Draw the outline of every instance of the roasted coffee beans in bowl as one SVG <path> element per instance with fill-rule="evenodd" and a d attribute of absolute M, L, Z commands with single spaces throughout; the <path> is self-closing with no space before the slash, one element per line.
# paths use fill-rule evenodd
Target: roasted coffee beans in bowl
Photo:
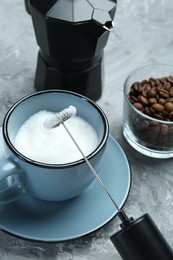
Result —
<path fill-rule="evenodd" d="M 169 158 L 173 157 L 173 65 L 164 65 L 158 64 L 156 65 L 150 65 L 139 68 L 132 72 L 127 78 L 124 85 L 124 96 L 123 119 L 123 134 L 125 138 L 132 147 L 144 155 L 156 158 Z"/>

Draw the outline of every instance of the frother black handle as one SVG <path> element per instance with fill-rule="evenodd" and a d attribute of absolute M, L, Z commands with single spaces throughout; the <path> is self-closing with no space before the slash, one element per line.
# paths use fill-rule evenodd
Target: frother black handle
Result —
<path fill-rule="evenodd" d="M 171 248 L 161 233 L 152 219 L 149 214 L 144 214 L 144 215 L 124 227 L 116 233 L 110 238 L 123 260 L 173 260 L 173 252 Z"/>

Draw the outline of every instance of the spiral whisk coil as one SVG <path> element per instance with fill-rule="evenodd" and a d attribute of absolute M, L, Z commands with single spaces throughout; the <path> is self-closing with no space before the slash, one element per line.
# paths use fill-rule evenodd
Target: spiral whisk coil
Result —
<path fill-rule="evenodd" d="M 47 118 L 46 119 L 43 125 L 46 129 L 49 129 L 57 127 L 62 123 L 70 118 L 75 115 L 77 110 L 76 109 L 74 106 L 69 106 L 69 107 L 65 109 L 58 113 L 52 115 Z"/>

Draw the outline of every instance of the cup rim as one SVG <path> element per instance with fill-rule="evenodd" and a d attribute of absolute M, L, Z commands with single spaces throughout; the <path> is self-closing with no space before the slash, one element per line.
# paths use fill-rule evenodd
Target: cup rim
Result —
<path fill-rule="evenodd" d="M 79 160 L 72 162 L 61 164 L 53 164 L 40 162 L 29 158 L 18 151 L 14 146 L 10 140 L 9 135 L 7 130 L 8 122 L 10 118 L 10 116 L 16 107 L 26 100 L 35 96 L 43 95 L 49 93 L 63 93 L 73 95 L 78 97 L 90 103 L 99 113 L 102 118 L 104 127 L 104 134 L 99 144 L 94 151 L 93 151 L 87 156 L 85 157 L 89 160 L 92 159 L 103 147 L 106 143 L 109 135 L 109 125 L 108 120 L 105 114 L 105 113 L 99 105 L 85 96 L 71 91 L 65 90 L 50 89 L 48 90 L 44 90 L 32 93 L 28 95 L 27 95 L 20 99 L 15 103 L 13 105 L 7 112 L 4 118 L 2 126 L 2 131 L 4 140 L 9 149 L 19 158 L 23 161 L 24 161 L 35 166 L 47 168 L 52 168 L 56 169 L 72 167 L 79 165 L 85 162 L 83 158 Z"/>
<path fill-rule="evenodd" d="M 169 67 L 173 69 L 173 65 L 169 64 L 148 64 L 150 65 L 145 65 L 137 68 L 130 72 L 126 78 L 124 84 L 123 91 L 124 97 L 126 101 L 132 110 L 136 113 L 140 115 L 140 116 L 149 120 L 155 121 L 161 124 L 172 125 L 173 125 L 173 121 L 167 121 L 154 118 L 147 115 L 141 112 L 132 105 L 128 98 L 127 92 L 126 94 L 127 86 L 126 88 L 127 84 L 127 83 L 130 77 L 136 73 L 136 72 L 146 68 L 153 67 L 160 67 L 165 66 Z"/>

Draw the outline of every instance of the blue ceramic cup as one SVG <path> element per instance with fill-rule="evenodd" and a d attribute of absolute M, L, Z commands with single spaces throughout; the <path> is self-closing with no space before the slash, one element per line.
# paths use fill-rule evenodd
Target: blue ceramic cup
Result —
<path fill-rule="evenodd" d="M 57 112 L 63 110 L 71 105 L 76 107 L 78 115 L 90 123 L 94 128 L 97 134 L 99 142 L 97 148 L 90 154 L 87 157 L 95 170 L 99 172 L 106 146 L 109 133 L 109 128 L 108 121 L 103 111 L 96 103 L 81 95 L 69 91 L 53 90 L 48 90 L 34 93 L 25 97 L 12 106 L 5 116 L 2 128 L 4 147 L 6 158 L 0 161 L 0 203 L 5 203 L 13 201 L 27 192 L 32 196 L 47 201 L 59 201 L 72 198 L 82 193 L 94 180 L 94 176 L 91 172 L 83 159 L 70 163 L 62 164 L 50 164 L 38 162 L 26 157 L 17 150 L 14 145 L 14 140 L 17 133 L 22 124 L 32 115 L 41 110 L 48 110 L 53 112 Z"/>

